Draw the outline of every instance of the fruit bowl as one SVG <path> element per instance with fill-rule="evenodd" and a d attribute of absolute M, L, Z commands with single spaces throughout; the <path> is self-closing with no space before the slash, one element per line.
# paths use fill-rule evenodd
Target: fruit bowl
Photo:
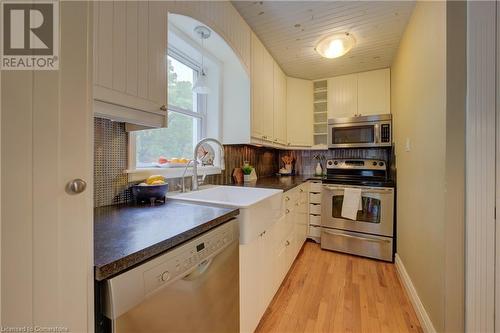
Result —
<path fill-rule="evenodd" d="M 165 197 L 169 187 L 168 183 L 164 183 L 166 184 L 154 185 L 140 184 L 132 186 L 132 193 L 135 199 L 136 203 L 153 203 L 158 200 L 165 201 Z"/>

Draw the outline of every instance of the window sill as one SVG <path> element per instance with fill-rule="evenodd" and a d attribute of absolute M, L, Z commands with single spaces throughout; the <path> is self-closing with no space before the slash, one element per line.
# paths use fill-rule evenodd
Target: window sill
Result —
<path fill-rule="evenodd" d="M 130 169 L 125 171 L 129 176 L 129 181 L 138 181 L 143 180 L 152 175 L 161 175 L 168 179 L 177 178 L 181 178 L 184 172 L 185 168 L 141 168 L 137 169 Z M 201 167 L 198 167 L 198 175 L 210 175 L 221 174 L 222 172 L 221 167 L 212 166 L 205 166 Z M 188 167 L 185 177 L 192 176 L 192 167 Z"/>

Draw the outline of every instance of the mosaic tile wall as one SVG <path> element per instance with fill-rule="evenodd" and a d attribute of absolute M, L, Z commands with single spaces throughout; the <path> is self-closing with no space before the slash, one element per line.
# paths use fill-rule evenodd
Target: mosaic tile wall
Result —
<path fill-rule="evenodd" d="M 388 165 L 392 165 L 394 161 L 391 148 L 373 148 L 365 149 L 362 148 L 358 149 L 342 149 L 320 150 L 280 150 L 279 155 L 280 167 L 282 167 L 281 157 L 286 155 L 294 157 L 295 161 L 295 172 L 298 174 L 310 175 L 315 173 L 315 168 L 318 161 L 313 157 L 320 154 L 327 159 L 342 158 L 355 158 L 376 159 L 385 161 Z M 325 166 L 325 162 L 324 159 L 321 163 L 324 171 Z"/>
<path fill-rule="evenodd" d="M 271 176 L 277 173 L 282 164 L 281 157 L 289 154 L 295 158 L 295 173 L 307 175 L 314 174 L 316 163 L 314 156 L 318 154 L 323 155 L 328 159 L 337 158 L 367 158 L 380 159 L 386 161 L 388 165 L 394 165 L 394 160 L 391 149 L 343 149 L 314 151 L 308 150 L 283 150 L 245 145 L 227 145 L 225 149 L 225 155 L 226 169 L 219 175 L 207 176 L 206 183 L 213 184 L 233 184 L 232 175 L 234 168 L 242 166 L 245 160 L 254 166 L 259 177 Z M 133 184 L 128 181 L 128 175 L 122 172 L 127 169 L 128 161 L 128 136 L 123 123 L 115 122 L 100 118 L 95 118 L 94 123 L 95 140 L 94 145 L 94 207 L 98 207 L 129 202 L 133 200 L 129 187 Z M 168 180 L 170 190 L 175 191 L 181 183 L 181 178 Z M 191 180 L 188 176 L 186 180 L 186 186 L 190 187 Z"/>
<path fill-rule="evenodd" d="M 128 168 L 128 136 L 123 123 L 115 122 L 100 118 L 94 118 L 94 207 L 98 207 L 129 202 L 133 200 L 129 187 L 134 184 L 128 181 L 128 175 L 122 172 Z M 272 175 L 278 171 L 278 151 L 273 149 L 242 145 L 225 146 L 225 155 L 226 169 L 219 175 L 207 176 L 206 183 L 213 184 L 225 184 L 232 183 L 232 170 L 243 165 L 243 161 L 247 161 L 254 166 L 259 177 Z M 181 183 L 181 178 L 168 180 L 170 190 L 175 191 Z M 186 186 L 190 187 L 191 179 L 186 177 Z"/>
<path fill-rule="evenodd" d="M 127 169 L 128 157 L 128 136 L 126 132 L 124 123 L 114 122 L 106 119 L 98 118 L 94 118 L 94 207 L 98 207 L 127 202 L 131 200 L 131 194 L 128 188 L 128 176 L 122 172 Z"/>

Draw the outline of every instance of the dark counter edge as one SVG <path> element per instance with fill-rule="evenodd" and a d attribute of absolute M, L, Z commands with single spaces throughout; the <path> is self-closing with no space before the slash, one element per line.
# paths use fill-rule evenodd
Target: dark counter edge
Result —
<path fill-rule="evenodd" d="M 198 236 L 212 229 L 229 221 L 239 215 L 239 209 L 235 209 L 214 219 L 182 233 L 171 238 L 167 239 L 147 248 L 124 257 L 114 262 L 100 266 L 95 266 L 95 280 L 100 281 L 110 278 L 136 267 L 145 261 L 150 260 L 177 246 Z"/>
<path fill-rule="evenodd" d="M 291 190 L 296 187 L 308 181 L 320 181 L 324 178 L 320 176 L 308 175 L 302 175 L 284 176 L 272 175 L 258 178 L 256 181 L 245 183 L 235 184 L 237 183 L 229 183 L 225 185 L 230 186 L 252 187 L 261 188 L 266 188 L 282 190 L 285 192 Z M 276 184 L 276 181 L 280 179 L 286 180 L 290 182 L 287 184 Z"/>

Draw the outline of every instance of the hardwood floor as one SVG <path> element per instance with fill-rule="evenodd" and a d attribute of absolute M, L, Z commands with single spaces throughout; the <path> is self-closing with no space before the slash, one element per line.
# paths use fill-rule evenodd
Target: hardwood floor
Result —
<path fill-rule="evenodd" d="M 409 300 L 398 278 L 395 266 L 393 264 L 322 250 L 318 244 L 307 242 L 295 262 L 256 329 L 256 333 L 274 332 L 419 332 L 423 331 Z"/>

